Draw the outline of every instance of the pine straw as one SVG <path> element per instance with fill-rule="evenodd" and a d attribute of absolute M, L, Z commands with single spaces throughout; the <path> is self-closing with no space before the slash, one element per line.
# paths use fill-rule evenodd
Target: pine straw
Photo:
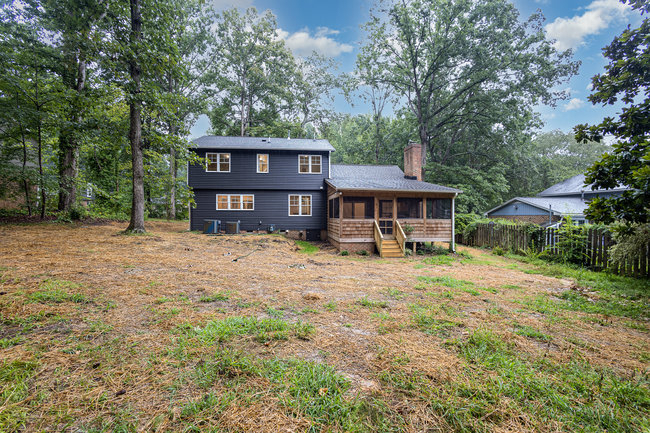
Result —
<path fill-rule="evenodd" d="M 571 282 L 507 269 L 508 259 L 491 257 L 499 266 L 468 264 L 457 260 L 451 265 L 414 268 L 421 258 L 382 260 L 375 257 L 338 257 L 330 247 L 308 256 L 300 253 L 292 241 L 274 235 L 210 236 L 185 232 L 185 223 L 149 222 L 150 236 L 121 236 L 122 224 L 113 223 L 93 226 L 48 224 L 0 226 L 0 293 L 0 312 L 5 322 L 0 332 L 0 339 L 23 338 L 22 342 L 0 350 L 0 358 L 5 362 L 33 359 L 39 364 L 29 387 L 30 401 L 13 403 L 27 412 L 26 430 L 74 431 L 102 420 L 109 422 L 121 417 L 140 431 L 175 431 L 182 428 L 181 407 L 207 393 L 190 378 L 195 365 L 213 355 L 214 347 L 195 348 L 194 362 L 180 363 L 168 350 L 175 348 L 178 325 L 202 326 L 206 321 L 235 316 L 268 317 L 267 307 L 282 311 L 284 321 L 309 321 L 317 330 L 309 340 L 271 341 L 263 345 L 250 337 L 238 338 L 229 345 L 257 359 L 301 359 L 330 365 L 351 381 L 348 398 L 381 398 L 406 421 L 406 431 L 449 431 L 448 423 L 429 409 L 426 401 L 394 391 L 379 380 L 383 371 L 419 372 L 439 387 L 454 381 L 467 363 L 443 342 L 449 338 L 462 339 L 475 329 L 490 328 L 519 351 L 533 357 L 544 356 L 559 362 L 571 360 L 578 348 L 566 339 L 572 337 L 589 343 L 580 355 L 592 365 L 611 366 L 627 376 L 648 368 L 638 357 L 639 350 L 648 350 L 647 333 L 624 326 L 628 319 L 608 317 L 608 327 L 581 320 L 582 312 L 563 312 L 564 322 L 549 323 L 541 314 L 522 309 L 521 300 L 570 286 Z M 246 385 L 259 391 L 251 398 L 234 400 L 223 412 L 206 415 L 201 428 L 218 427 L 225 431 L 304 431 L 312 421 L 298 410 L 287 410 L 259 377 L 248 377 Z M 413 324 L 412 304 L 450 306 L 458 313 L 454 317 L 439 309 L 432 310 L 435 318 L 459 324 L 447 335 L 425 334 Z M 80 294 L 89 302 L 30 303 L 29 297 L 42 290 L 45 281 L 68 281 L 79 285 L 67 291 Z M 480 292 L 478 296 L 436 285 L 416 291 L 417 276 L 444 276 L 471 281 Z M 531 431 L 540 426 L 523 413 L 495 414 L 494 431 Z M 550 344 L 515 334 L 512 322 L 532 327 L 553 337 Z M 358 303 L 363 298 L 387 303 L 387 308 L 367 308 Z M 228 294 L 225 301 L 201 302 L 202 297 L 216 293 Z M 229 389 L 227 381 L 214 384 L 210 391 L 221 393 Z M 401 300 L 389 295 L 388 289 L 398 289 L 405 295 Z M 502 315 L 488 313 L 490 307 L 500 307 Z M 521 291 L 502 288 L 508 284 L 521 286 Z M 480 258 L 484 252 L 462 248 Z M 444 292 L 454 291 L 453 299 L 444 298 Z M 496 295 L 480 287 L 497 289 Z M 336 306 L 333 312 L 325 307 L 329 303 Z M 318 309 L 318 315 L 303 309 Z M 547 425 L 548 432 L 560 427 Z M 26 319 L 33 328 L 25 328 Z"/>

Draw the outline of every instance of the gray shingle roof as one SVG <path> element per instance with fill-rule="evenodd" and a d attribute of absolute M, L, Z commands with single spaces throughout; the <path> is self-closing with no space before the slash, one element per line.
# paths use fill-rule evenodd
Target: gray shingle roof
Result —
<path fill-rule="evenodd" d="M 585 174 L 579 174 L 556 184 L 550 187 L 538 194 L 538 197 L 544 197 L 566 195 L 580 195 L 582 191 L 587 192 L 592 192 L 592 190 L 591 185 L 585 185 Z M 594 192 L 617 191 L 629 189 L 624 186 L 620 186 L 612 190 L 597 189 L 593 191 Z"/>
<path fill-rule="evenodd" d="M 486 212 L 488 214 L 500 209 L 513 202 L 517 201 L 531 205 L 540 209 L 548 211 L 550 204 L 553 214 L 570 215 L 584 215 L 584 211 L 587 207 L 588 203 L 580 198 L 568 197 L 563 198 L 557 197 L 516 197 Z"/>
<path fill-rule="evenodd" d="M 420 192 L 432 192 L 461 193 L 462 191 L 457 189 L 429 183 L 404 178 L 404 173 L 398 166 L 392 165 L 331 165 L 331 178 L 325 181 L 336 189 L 349 190 L 370 190 L 393 191 Z"/>
<path fill-rule="evenodd" d="M 203 136 L 192 141 L 197 148 L 208 149 L 239 149 L 262 150 L 287 150 L 310 151 L 335 151 L 334 147 L 326 140 L 322 139 L 298 139 L 255 137 L 240 137 L 218 136 Z"/>

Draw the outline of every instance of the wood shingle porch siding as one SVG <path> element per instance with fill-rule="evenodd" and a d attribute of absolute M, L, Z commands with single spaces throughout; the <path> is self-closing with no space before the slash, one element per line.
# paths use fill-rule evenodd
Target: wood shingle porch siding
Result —
<path fill-rule="evenodd" d="M 407 224 L 413 227 L 414 231 L 410 234 L 409 238 L 414 241 L 422 242 L 425 241 L 449 241 L 451 237 L 452 223 L 452 219 L 426 219 L 398 219 L 402 227 Z"/>
<path fill-rule="evenodd" d="M 374 220 L 370 219 L 342 219 L 341 236 L 343 238 L 347 238 L 370 239 L 374 241 L 373 234 L 373 226 Z"/>

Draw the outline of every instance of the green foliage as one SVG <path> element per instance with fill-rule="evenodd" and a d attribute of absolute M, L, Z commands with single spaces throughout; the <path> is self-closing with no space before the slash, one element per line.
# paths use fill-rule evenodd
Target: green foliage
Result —
<path fill-rule="evenodd" d="M 367 256 L 369 255 L 368 251 L 364 250 L 361 250 L 357 251 L 357 254 L 361 256 Z"/>
<path fill-rule="evenodd" d="M 620 195 L 605 197 L 598 197 L 591 201 L 585 214 L 589 220 L 606 224 L 620 221 L 627 225 L 635 223 L 644 224 L 650 222 L 650 142 L 648 138 L 650 131 L 650 76 L 646 73 L 650 66 L 650 19 L 646 16 L 638 28 L 629 27 L 608 46 L 603 49 L 603 54 L 610 61 L 605 67 L 605 72 L 592 77 L 593 92 L 588 98 L 594 104 L 611 105 L 621 101 L 624 105 L 617 119 L 610 117 L 605 118 L 598 126 L 579 125 L 575 128 L 577 141 L 593 140 L 600 141 L 607 135 L 613 135 L 617 140 L 611 152 L 607 153 L 587 171 L 586 183 L 593 184 L 593 188 L 613 189 L 623 185 L 633 188 Z M 647 3 L 627 0 L 636 9 L 647 14 L 648 10 Z"/>
<path fill-rule="evenodd" d="M 566 215 L 557 231 L 557 241 L 556 246 L 557 250 L 557 254 L 547 254 L 545 257 L 565 263 L 582 264 L 586 256 L 585 252 L 586 242 L 586 231 L 585 226 L 579 226 L 575 225 L 571 217 Z"/>
<path fill-rule="evenodd" d="M 613 232 L 613 237 L 616 243 L 609 249 L 611 261 L 618 266 L 622 266 L 626 263 L 632 262 L 640 257 L 644 257 L 647 252 L 648 245 L 650 245 L 650 223 L 644 224 L 634 224 L 626 226 L 624 230 L 618 230 L 615 226 Z"/>
<path fill-rule="evenodd" d="M 453 288 L 466 288 L 470 287 L 474 285 L 474 283 L 469 281 L 455 279 L 451 277 L 445 276 L 437 277 L 419 276 L 417 279 L 422 282 L 431 285 L 441 286 Z"/>
<path fill-rule="evenodd" d="M 346 250 L 342 250 L 341 252 L 340 250 L 340 255 L 343 256 L 348 256 L 349 254 L 350 253 Z"/>
<path fill-rule="evenodd" d="M 367 296 L 362 298 L 357 301 L 358 304 L 367 308 L 373 309 L 376 308 L 388 308 L 388 305 L 386 301 L 371 300 Z"/>

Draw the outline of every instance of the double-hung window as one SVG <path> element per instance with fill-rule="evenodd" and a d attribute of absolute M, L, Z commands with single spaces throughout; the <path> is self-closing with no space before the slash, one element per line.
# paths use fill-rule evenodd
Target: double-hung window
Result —
<path fill-rule="evenodd" d="M 311 216 L 312 212 L 312 195 L 289 195 L 289 216 Z"/>
<path fill-rule="evenodd" d="M 257 154 L 257 173 L 268 173 L 269 171 L 269 155 L 267 154 Z"/>
<path fill-rule="evenodd" d="M 254 195 L 246 194 L 217 194 L 217 210 L 254 210 Z"/>
<path fill-rule="evenodd" d="M 231 153 L 212 153 L 208 152 L 206 155 L 206 172 L 230 172 Z"/>
<path fill-rule="evenodd" d="M 299 155 L 299 174 L 319 174 L 322 172 L 321 165 L 321 155 Z"/>

